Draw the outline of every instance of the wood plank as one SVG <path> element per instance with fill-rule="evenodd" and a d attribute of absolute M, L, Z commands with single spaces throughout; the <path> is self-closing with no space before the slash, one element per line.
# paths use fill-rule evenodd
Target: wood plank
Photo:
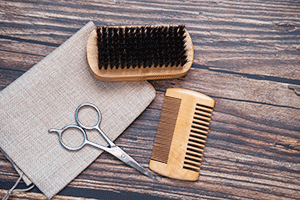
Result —
<path fill-rule="evenodd" d="M 186 190 L 191 187 L 193 188 L 193 197 L 205 197 L 196 194 L 196 187 L 210 191 L 221 191 L 225 193 L 218 197 L 228 198 L 233 197 L 255 198 L 263 197 L 264 199 L 275 198 L 279 199 L 284 197 L 289 198 L 296 198 L 297 191 L 299 191 L 299 151 L 300 147 L 299 128 L 299 120 L 291 121 L 292 127 L 285 129 L 286 121 L 276 125 L 277 121 L 263 118 L 260 113 L 265 111 L 264 107 L 269 111 L 265 113 L 271 115 L 270 110 L 277 112 L 279 110 L 292 114 L 296 112 L 294 108 L 283 108 L 272 105 L 260 105 L 259 103 L 237 102 L 230 100 L 219 98 L 217 102 L 205 150 L 205 154 L 199 181 L 192 187 L 193 183 L 186 184 L 176 181 L 164 178 L 160 179 L 165 184 L 170 184 L 177 189 L 178 185 Z M 161 91 L 157 98 L 150 107 L 148 112 L 157 117 L 158 108 L 162 105 L 163 95 Z M 123 141 L 127 133 L 124 133 L 122 137 L 118 140 L 120 146 L 127 145 L 141 149 L 136 144 L 144 144 L 143 140 L 139 138 L 131 142 L 127 140 Z M 149 127 L 149 118 L 146 117 L 147 126 L 151 131 L 145 133 L 144 139 L 148 138 L 151 139 L 156 125 Z M 158 189 L 153 186 L 151 187 L 159 190 L 161 195 L 169 194 L 170 191 L 162 186 Z M 246 117 L 250 110 L 254 111 L 251 118 Z M 104 167 L 111 170 L 117 163 L 113 162 L 112 166 Z M 140 153 L 135 150 L 132 155 L 139 157 Z M 246 110 L 237 110 L 236 107 L 251 108 Z M 133 138 L 135 134 L 139 134 L 139 130 L 133 130 L 135 133 L 129 138 Z M 127 173 L 124 178 L 127 180 L 132 177 Z M 116 182 L 108 188 L 116 189 Z M 113 161 L 107 160 L 101 162 L 101 166 L 105 162 L 109 163 Z M 113 179 L 122 177 L 119 173 Z M 109 177 L 118 172 L 108 173 Z M 128 190 L 120 185 L 120 190 Z M 172 192 L 174 198 L 180 198 L 178 193 L 178 197 Z M 223 186 L 216 187 L 221 181 Z M 214 188 L 206 187 L 208 183 Z M 145 183 L 138 183 L 138 187 Z M 75 180 L 80 182 L 80 177 Z M 144 151 L 146 145 L 142 145 Z M 267 188 L 269 193 L 265 194 Z M 141 155 L 148 155 L 145 152 Z M 287 117 L 285 114 L 282 119 Z M 100 165 L 95 167 L 99 169 Z M 94 168 L 91 166 L 88 170 Z M 242 188 L 237 191 L 236 188 Z M 147 163 L 147 159 L 143 162 Z M 257 110 L 258 107 L 262 109 Z"/>
<path fill-rule="evenodd" d="M 134 195 L 142 195 L 134 197 L 142 198 L 229 199 L 297 199 L 300 189 L 300 135 L 300 107 L 299 94 L 295 91 L 300 88 L 299 30 L 300 22 L 297 16 L 300 11 L 297 1 L 270 1 L 254 0 L 242 2 L 228 0 L 222 1 L 209 1 L 205 0 L 193 1 L 167 1 L 155 0 L 139 1 L 131 0 L 99 1 L 95 2 L 90 0 L 79 3 L 75 1 L 50 1 L 44 0 L 39 2 L 1 1 L 0 36 L 0 91 L 65 41 L 91 19 L 99 26 L 109 25 L 185 24 L 193 40 L 195 51 L 194 63 L 188 75 L 180 79 L 157 81 L 151 81 L 157 91 L 157 97 L 150 106 L 122 135 L 117 141 L 119 145 L 146 168 L 149 162 L 164 95 L 166 88 L 175 87 L 190 89 L 209 95 L 216 100 L 216 106 L 214 110 L 200 172 L 200 179 L 196 182 L 184 182 L 158 176 L 160 183 L 155 183 L 105 153 L 101 156 L 69 185 L 62 193 L 68 196 L 87 196 L 90 192 L 95 200 L 99 194 L 110 194 L 119 199 Z M 0 180 L 12 183 L 18 178 L 14 168 L 0 152 Z M 16 196 L 15 199 L 44 199 L 43 195 L 37 191 Z M 6 192 L 1 187 L 0 196 Z M 69 197 L 57 196 L 58 200 Z"/>
<path fill-rule="evenodd" d="M 9 40 L 0 40 L 1 41 L 0 46 L 1 50 L 0 51 L 0 55 L 1 69 L 4 70 L 4 69 L 18 71 L 25 72 L 30 69 L 30 68 L 41 60 L 55 49 L 55 48 L 51 47 L 47 47 L 40 45 L 31 44 L 29 45 L 24 42 L 21 42 Z"/>
<path fill-rule="evenodd" d="M 279 99 L 277 103 L 273 100 L 280 97 L 281 93 L 273 94 L 271 103 L 265 102 L 265 98 L 261 98 L 262 93 L 255 93 L 249 96 L 246 92 L 242 93 L 239 91 L 247 91 L 250 84 L 254 90 L 259 90 L 261 86 L 257 80 L 248 79 L 243 80 L 249 84 L 239 84 L 238 92 L 232 92 L 235 87 L 231 89 L 230 98 L 224 89 L 242 78 L 230 75 L 218 76 L 218 80 L 214 80 L 215 73 L 205 72 L 201 69 L 193 69 L 184 79 L 156 82 L 155 86 L 158 92 L 157 97 L 147 110 L 116 142 L 145 167 L 147 166 L 151 153 L 154 137 L 163 100 L 165 88 L 170 86 L 194 89 L 212 96 L 218 94 L 208 137 L 201 169 L 199 182 L 193 184 L 180 182 L 164 178 L 160 179 L 164 186 L 158 185 L 154 186 L 147 178 L 139 174 L 108 155 L 101 157 L 73 182 L 69 186 L 74 187 L 86 187 L 95 189 L 117 191 L 132 191 L 150 194 L 155 189 L 161 197 L 170 195 L 169 186 L 177 190 L 181 186 L 180 194 L 184 193 L 184 190 L 190 190 L 189 193 L 193 194 L 191 198 L 198 197 L 196 188 L 200 187 L 210 192 L 222 192 L 219 197 L 225 198 L 234 197 L 251 197 L 255 194 L 266 198 L 295 197 L 294 193 L 299 190 L 299 153 L 300 147 L 299 128 L 299 106 L 296 101 L 286 105 Z M 220 181 L 226 184 L 210 190 L 206 185 L 213 184 L 217 185 Z M 216 86 L 210 84 L 217 81 L 223 86 L 216 91 Z M 283 88 L 282 93 L 288 93 L 289 89 Z M 265 188 L 269 188 L 269 194 L 264 194 Z M 179 194 L 172 193 L 174 198 L 179 198 Z M 285 84 L 273 82 L 277 87 Z M 288 99 L 299 98 L 295 94 Z M 132 185 L 131 189 L 126 188 L 128 184 Z M 232 189 L 236 187 L 243 190 Z M 207 76 L 209 81 L 205 82 Z M 203 83 L 200 88 L 199 83 Z M 253 192 L 253 187 L 257 188 Z M 241 194 L 250 196 L 240 196 Z"/>
<path fill-rule="evenodd" d="M 172 1 L 163 3 L 159 2 L 139 2 L 133 1 L 119 2 L 119 4 L 102 2 L 95 4 L 87 2 L 80 7 L 74 3 L 56 2 L 44 2 L 39 4 L 10 2 L 5 2 L 5 7 L 9 12 L 3 15 L 6 19 L 2 28 L 12 32 L 11 37 L 31 40 L 36 42 L 41 41 L 51 44 L 62 43 L 87 21 L 88 16 L 95 17 L 96 24 L 101 25 L 135 24 L 145 24 L 145 19 L 150 24 L 160 24 L 166 21 L 170 23 L 184 23 L 191 34 L 195 48 L 195 62 L 224 70 L 252 74 L 256 74 L 295 79 L 300 79 L 299 68 L 300 64 L 298 57 L 299 45 L 298 28 L 300 21 L 295 19 L 295 14 L 299 11 L 299 7 L 288 5 L 284 6 L 260 2 L 261 6 L 257 7 L 255 2 L 234 4 L 230 1 L 214 2 L 209 3 L 202 1 L 196 3 L 188 1 L 181 5 Z M 19 27 L 23 27 L 21 32 L 11 31 Z M 167 17 L 169 13 L 177 13 L 181 13 L 175 16 Z M 136 9 L 144 11 L 132 14 Z M 17 18 L 13 13 L 21 12 Z M 101 18 L 101 23 L 96 21 Z M 13 22 L 15 27 L 10 27 Z M 277 70 L 282 68 L 286 70 Z"/>
<path fill-rule="evenodd" d="M 207 69 L 201 69 L 201 66 L 196 64 L 193 65 L 200 68 L 192 68 L 186 77 L 180 79 L 157 81 L 153 81 L 151 82 L 157 90 L 164 90 L 167 88 L 172 87 L 187 88 L 198 91 L 213 97 L 218 98 L 230 99 L 234 101 L 240 101 L 279 106 L 283 107 L 300 108 L 300 103 L 299 98 L 293 91 L 288 88 L 288 84 L 265 79 L 254 76 L 247 76 L 247 74 L 222 73 Z"/>

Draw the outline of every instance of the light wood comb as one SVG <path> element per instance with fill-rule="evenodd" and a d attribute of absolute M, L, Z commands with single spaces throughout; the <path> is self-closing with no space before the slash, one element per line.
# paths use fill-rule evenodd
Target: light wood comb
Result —
<path fill-rule="evenodd" d="M 176 179 L 194 181 L 198 180 L 200 167 L 202 159 L 210 122 L 215 102 L 213 99 L 203 94 L 189 90 L 183 89 L 174 88 L 170 89 L 167 89 L 162 109 L 158 127 L 149 166 L 150 169 L 164 176 Z"/>

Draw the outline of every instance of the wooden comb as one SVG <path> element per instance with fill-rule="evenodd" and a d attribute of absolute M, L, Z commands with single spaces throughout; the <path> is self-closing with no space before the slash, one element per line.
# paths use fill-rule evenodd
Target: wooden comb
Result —
<path fill-rule="evenodd" d="M 194 55 L 194 51 L 191 37 L 183 25 L 168 25 L 164 26 L 121 26 L 99 27 L 91 32 L 87 44 L 87 59 L 91 73 L 96 78 L 103 81 L 136 81 L 154 79 L 158 79 L 177 78 L 185 75 L 189 70 L 193 62 Z"/>
<path fill-rule="evenodd" d="M 167 89 L 163 105 L 159 122 L 149 166 L 150 169 L 164 176 L 176 179 L 194 181 L 198 180 L 200 167 L 202 159 L 207 136 L 211 118 L 215 102 L 213 99 L 203 94 L 189 90 L 183 89 L 173 88 L 171 89 Z"/>

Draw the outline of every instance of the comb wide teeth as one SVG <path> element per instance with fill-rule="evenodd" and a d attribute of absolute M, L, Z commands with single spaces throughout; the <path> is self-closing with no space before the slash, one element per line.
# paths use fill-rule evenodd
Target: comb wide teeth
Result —
<path fill-rule="evenodd" d="M 200 161 L 202 161 L 203 154 L 192 150 L 187 149 L 186 154 L 187 157 L 198 159 Z"/>
<path fill-rule="evenodd" d="M 197 103 L 195 109 L 193 120 L 191 127 L 191 131 L 189 137 L 183 168 L 194 171 L 199 172 L 204 150 L 207 136 L 208 132 L 211 118 L 213 110 L 212 108 L 207 106 L 203 105 Z"/>
<path fill-rule="evenodd" d="M 208 126 L 202 125 L 201 125 L 194 123 L 194 120 L 193 123 L 192 127 L 198 129 L 202 129 L 207 130 L 210 128 Z"/>
<path fill-rule="evenodd" d="M 202 124 L 206 126 L 209 126 L 211 124 L 209 122 L 202 120 L 200 120 L 196 118 L 194 118 L 193 121 L 193 123 L 198 124 Z"/>
<path fill-rule="evenodd" d="M 194 141 L 200 143 L 206 143 L 206 141 L 202 139 L 197 138 L 199 137 L 195 137 L 192 135 L 190 135 L 190 137 L 189 141 Z"/>
<path fill-rule="evenodd" d="M 194 159 L 200 162 L 202 161 L 202 158 L 196 156 L 192 156 L 187 154 L 186 157 L 186 159 Z"/>
<path fill-rule="evenodd" d="M 188 62 L 186 53 L 186 49 L 185 38 L 186 40 L 185 28 L 182 24 L 177 26 L 164 26 L 128 27 L 103 27 L 97 28 L 98 59 L 99 61 L 98 66 L 100 70 L 102 69 L 107 70 L 108 68 L 113 69 L 145 68 L 158 67 L 182 67 Z"/>
<path fill-rule="evenodd" d="M 198 127 L 193 127 L 192 125 L 191 132 L 198 135 L 198 137 L 201 137 L 205 139 L 207 138 L 206 134 L 208 134 L 208 131 L 202 130 L 198 128 L 200 127 L 196 128 Z"/>
<path fill-rule="evenodd" d="M 194 130 L 192 128 L 191 130 L 190 137 L 197 138 L 206 139 L 207 137 L 207 136 L 200 133 L 191 132 Z M 204 134 L 206 134 L 205 132 Z"/>
<path fill-rule="evenodd" d="M 207 115 L 211 117 L 213 115 L 211 114 L 213 111 L 213 109 L 207 106 L 199 104 L 196 104 L 196 110 L 199 111 L 197 110 L 201 111 L 201 110 L 205 112 L 207 113 L 205 114 L 209 114 Z"/>
<path fill-rule="evenodd" d="M 188 148 L 190 151 L 199 152 L 203 153 L 204 151 L 201 147 L 193 146 L 193 144 L 189 142 L 188 144 Z"/>

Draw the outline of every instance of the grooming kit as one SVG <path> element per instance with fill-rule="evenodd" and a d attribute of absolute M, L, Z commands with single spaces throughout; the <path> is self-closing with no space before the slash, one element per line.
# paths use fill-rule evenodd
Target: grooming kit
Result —
<path fill-rule="evenodd" d="M 34 184 L 50 199 L 62 189 L 88 166 L 104 151 L 109 153 L 153 180 L 158 181 L 153 175 L 117 146 L 113 142 L 146 108 L 155 98 L 155 90 L 152 85 L 144 80 L 168 79 L 181 77 L 187 74 L 191 67 L 194 57 L 194 50 L 191 38 L 184 25 L 96 27 L 91 21 L 72 37 L 0 93 L 0 147 L 5 154 L 13 163 L 20 174 L 24 175 L 24 179 L 27 185 Z M 178 88 L 168 88 L 166 92 L 149 165 L 151 170 L 163 176 L 175 179 L 191 181 L 197 181 L 215 101 L 206 95 L 190 90 Z M 96 110 L 98 119 L 96 124 L 92 126 L 85 126 L 78 118 L 78 113 L 83 106 Z M 68 140 L 80 142 L 78 146 L 68 146 L 63 139 L 64 132 L 70 129 L 75 129 L 82 134 L 83 140 L 74 135 L 69 136 Z M 88 136 L 86 130 L 96 130 L 104 139 L 99 141 L 95 138 Z M 86 121 L 94 119 L 88 114 L 82 114 Z M 67 125 L 74 121 L 73 112 L 77 106 L 75 117 L 76 125 Z M 63 129 L 52 129 L 58 127 Z"/>

